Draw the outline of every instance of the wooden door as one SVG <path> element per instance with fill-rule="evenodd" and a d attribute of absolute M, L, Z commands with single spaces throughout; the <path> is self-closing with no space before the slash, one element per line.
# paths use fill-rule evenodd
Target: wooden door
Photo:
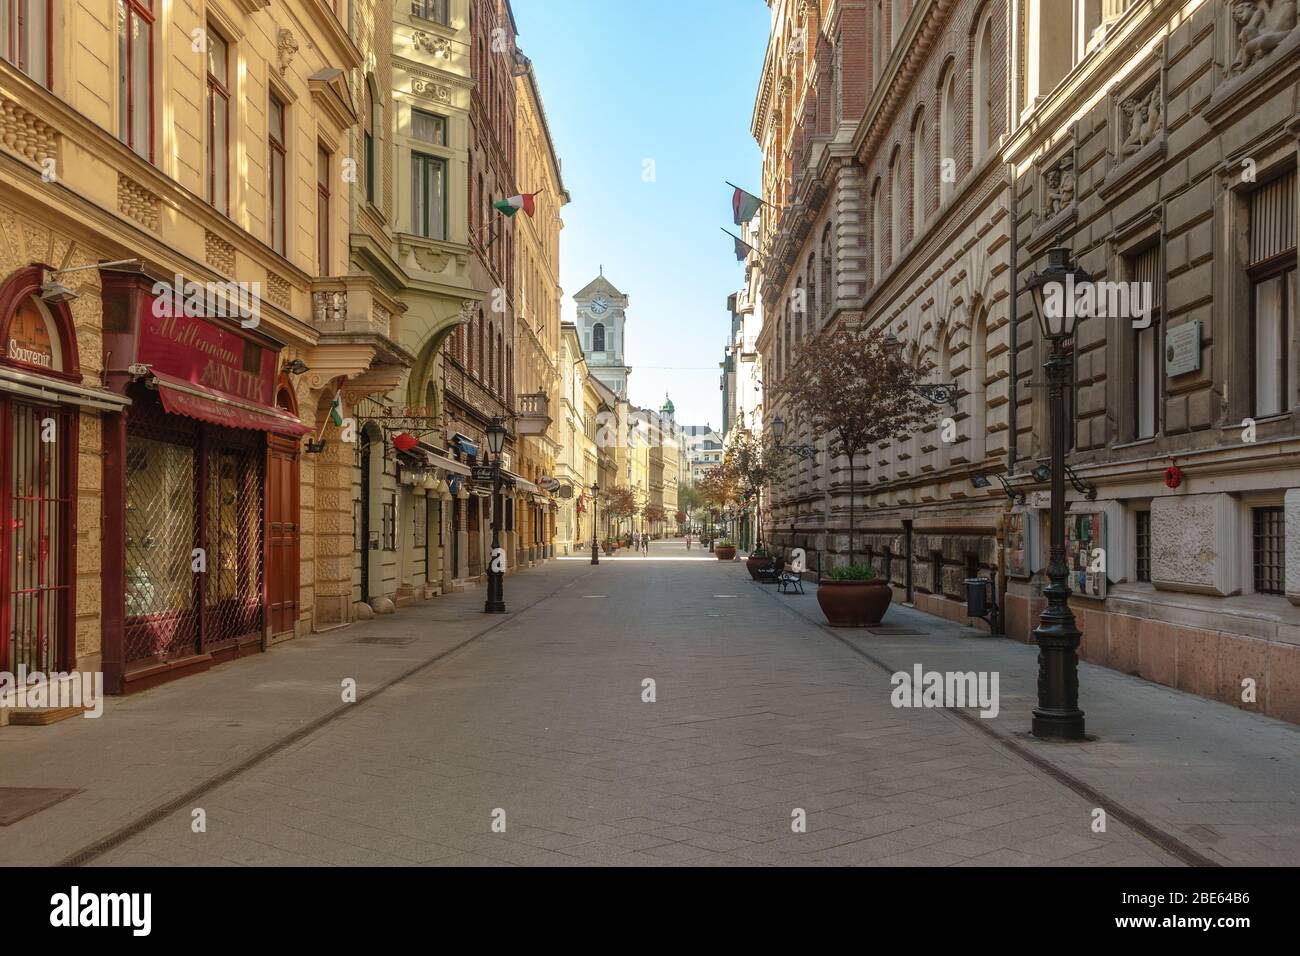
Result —
<path fill-rule="evenodd" d="M 291 631 L 298 616 L 299 584 L 299 451 L 295 441 L 270 435 L 268 449 L 266 526 L 267 532 L 267 591 L 272 635 Z"/>

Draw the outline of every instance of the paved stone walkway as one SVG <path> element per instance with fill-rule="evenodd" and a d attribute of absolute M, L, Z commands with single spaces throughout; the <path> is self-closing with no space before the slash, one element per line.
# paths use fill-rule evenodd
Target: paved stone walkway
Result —
<path fill-rule="evenodd" d="M 1182 740 L 1168 731 L 1051 749 L 1043 759 L 1073 775 L 1066 781 L 949 710 L 893 708 L 889 675 L 849 645 L 901 669 L 924 647 L 926 669 L 943 669 L 942 653 L 965 669 L 1004 668 L 998 733 L 1013 735 L 1029 704 L 1011 671 L 1033 676 L 1033 648 L 961 635 L 960 629 L 898 607 L 888 620 L 927 633 L 908 637 L 832 634 L 814 622 L 815 598 L 782 598 L 750 582 L 741 563 L 724 564 L 670 541 L 654 545 L 650 556 L 562 560 L 507 578 L 505 619 L 481 615 L 482 591 L 457 594 L 341 631 L 310 637 L 125 700 L 109 700 L 103 719 L 0 730 L 0 760 L 8 785 L 82 787 L 80 794 L 0 831 L 0 863 L 53 863 L 75 858 L 98 864 L 750 865 L 754 864 L 1065 865 L 1179 864 L 1180 858 L 1112 816 L 1104 833 L 1092 832 L 1095 801 L 1069 781 L 1082 781 L 1210 857 L 1213 840 L 1195 827 L 1267 826 L 1276 845 L 1295 847 L 1279 822 L 1242 823 L 1227 813 L 1241 793 L 1275 813 L 1298 763 L 1294 728 L 1099 669 L 1084 669 L 1089 694 L 1109 680 L 1128 682 L 1127 695 L 1157 710 L 1179 697 Z M 1224 861 L 1251 863 L 1244 830 L 1218 834 Z M 1242 719 L 1256 736 L 1240 760 L 1219 752 Z M 1228 779 L 1246 761 L 1263 770 L 1271 760 L 1280 777 Z M 359 703 L 341 704 L 339 683 L 350 676 L 359 684 Z M 1189 833 L 1172 810 L 1207 806 Z M 206 814 L 206 833 L 191 832 L 193 810 Z M 806 832 L 793 832 L 794 818 L 806 817 Z M 1107 719 L 1090 709 L 1091 729 Z"/>

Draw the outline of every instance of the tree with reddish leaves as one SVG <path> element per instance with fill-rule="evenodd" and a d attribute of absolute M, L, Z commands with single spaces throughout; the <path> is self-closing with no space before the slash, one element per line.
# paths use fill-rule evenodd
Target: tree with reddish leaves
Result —
<path fill-rule="evenodd" d="M 854 563 L 856 469 L 854 457 L 883 442 L 905 440 L 928 423 L 934 408 L 915 390 L 934 366 L 932 362 L 909 363 L 881 327 L 870 329 L 840 325 L 806 342 L 788 378 L 785 397 L 794 417 L 810 426 L 814 436 L 828 438 L 830 453 L 846 455 L 849 463 L 849 564 Z"/>
<path fill-rule="evenodd" d="M 734 477 L 743 499 L 755 501 L 756 507 L 756 531 L 755 552 L 763 548 L 762 529 L 761 490 L 777 479 L 789 454 L 771 435 L 760 437 L 748 431 L 742 431 L 731 438 L 723 458 L 723 468 L 729 470 Z"/>

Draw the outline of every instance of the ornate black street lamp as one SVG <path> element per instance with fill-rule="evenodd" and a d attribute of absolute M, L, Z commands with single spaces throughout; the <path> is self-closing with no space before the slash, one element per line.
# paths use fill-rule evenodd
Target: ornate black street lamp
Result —
<path fill-rule="evenodd" d="M 1050 552 L 1047 573 L 1051 583 L 1043 591 L 1048 601 L 1034 634 L 1039 649 L 1038 704 L 1033 713 L 1032 734 L 1043 739 L 1081 741 L 1085 739 L 1084 713 L 1078 708 L 1078 666 L 1077 651 L 1081 637 L 1068 602 L 1070 595 L 1065 550 L 1065 449 L 1068 424 L 1064 391 L 1070 381 L 1070 358 L 1064 347 L 1067 340 L 1073 340 L 1077 316 L 1073 291 L 1080 284 L 1092 281 L 1090 275 L 1071 261 L 1070 252 L 1058 237 L 1056 246 L 1048 251 L 1049 264 L 1045 272 L 1032 274 L 1026 282 L 1036 319 L 1050 348 L 1050 356 L 1044 367 L 1048 374 L 1051 420 Z"/>
<path fill-rule="evenodd" d="M 599 556 L 597 538 L 597 498 L 599 491 L 598 483 L 593 483 L 591 487 L 592 497 L 592 533 L 591 556 L 591 564 L 595 565 L 599 565 Z"/>
<path fill-rule="evenodd" d="M 506 434 L 503 417 L 495 417 L 486 430 L 486 446 L 491 458 L 493 493 L 493 508 L 491 558 L 488 567 L 487 595 L 484 609 L 485 613 L 506 613 L 503 591 L 505 568 L 505 553 L 500 544 L 500 533 L 502 529 L 502 488 L 501 457 Z"/>

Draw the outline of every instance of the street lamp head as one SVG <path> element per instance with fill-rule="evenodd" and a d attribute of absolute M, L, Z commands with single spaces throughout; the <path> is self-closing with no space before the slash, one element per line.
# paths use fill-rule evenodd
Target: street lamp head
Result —
<path fill-rule="evenodd" d="M 772 434 L 778 443 L 783 439 L 786 429 L 786 422 L 778 415 L 774 417 L 771 426 Z"/>
<path fill-rule="evenodd" d="M 892 331 L 887 333 L 884 339 L 884 347 L 887 355 L 894 355 L 898 353 L 901 348 L 902 343 Z"/>
<path fill-rule="evenodd" d="M 1073 337 L 1078 319 L 1087 317 L 1080 315 L 1076 302 L 1076 288 L 1091 282 L 1091 274 L 1073 263 L 1069 248 L 1063 245 L 1063 237 L 1058 236 L 1054 247 L 1048 251 L 1048 266 L 1044 271 L 1032 274 L 1026 281 L 1026 288 L 1030 293 L 1034 316 L 1045 338 L 1054 343 Z"/>
<path fill-rule="evenodd" d="M 494 458 L 499 458 L 504 446 L 506 431 L 503 418 L 499 416 L 492 419 L 486 430 L 486 445 Z"/>

